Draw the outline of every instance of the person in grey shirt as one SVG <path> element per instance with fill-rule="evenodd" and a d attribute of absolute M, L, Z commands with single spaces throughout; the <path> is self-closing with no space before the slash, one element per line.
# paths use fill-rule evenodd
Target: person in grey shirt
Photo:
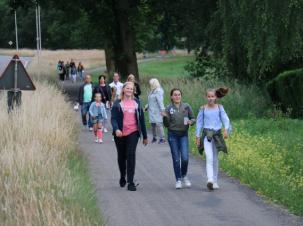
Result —
<path fill-rule="evenodd" d="M 175 88 L 172 89 L 170 94 L 171 98 L 171 104 L 167 106 L 166 110 L 162 113 L 163 117 L 164 126 L 168 128 L 168 141 L 171 151 L 176 182 L 175 188 L 180 190 L 183 186 L 187 188 L 191 187 L 191 183 L 187 175 L 189 156 L 189 142 L 188 133 L 189 127 L 195 124 L 195 118 L 192 109 L 190 105 L 182 102 L 182 93 L 180 89 Z"/>

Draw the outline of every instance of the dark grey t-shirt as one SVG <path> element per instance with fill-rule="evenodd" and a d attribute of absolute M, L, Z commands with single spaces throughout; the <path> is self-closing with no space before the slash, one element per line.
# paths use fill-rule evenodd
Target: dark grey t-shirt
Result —
<path fill-rule="evenodd" d="M 171 104 L 167 106 L 165 112 L 166 110 L 167 117 L 164 117 L 163 120 L 164 125 L 168 128 L 168 130 L 178 135 L 181 135 L 186 134 L 189 128 L 189 125 L 184 125 L 184 118 L 186 117 L 190 120 L 194 122 L 195 122 L 195 118 L 192 109 L 190 105 L 186 103 L 181 103 L 179 108 L 178 108 L 173 104 Z"/>

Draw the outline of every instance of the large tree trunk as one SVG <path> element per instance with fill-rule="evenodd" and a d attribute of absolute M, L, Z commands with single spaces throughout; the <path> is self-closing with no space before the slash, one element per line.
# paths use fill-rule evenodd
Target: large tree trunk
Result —
<path fill-rule="evenodd" d="M 117 26 L 116 27 L 116 41 L 114 50 L 115 52 L 115 60 L 116 68 L 121 75 L 121 77 L 125 79 L 129 74 L 134 74 L 138 80 L 139 76 L 135 46 L 135 37 L 130 20 L 130 9 L 131 11 L 130 1 L 133 3 L 132 0 L 114 0 L 113 8 L 116 19 Z M 136 7 L 135 3 L 132 7 Z"/>
<path fill-rule="evenodd" d="M 108 74 L 108 75 L 112 75 L 115 70 L 115 64 L 114 55 L 114 51 L 112 47 L 106 46 L 105 48 L 105 52 L 106 66 L 106 70 Z"/>

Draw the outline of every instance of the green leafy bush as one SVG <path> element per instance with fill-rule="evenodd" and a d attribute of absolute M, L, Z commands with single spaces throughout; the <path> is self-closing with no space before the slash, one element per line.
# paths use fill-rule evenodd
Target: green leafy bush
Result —
<path fill-rule="evenodd" d="M 272 99 L 275 103 L 279 103 L 284 111 L 288 111 L 291 109 L 292 114 L 291 115 L 295 117 L 303 117 L 303 107 L 302 109 L 303 103 L 303 69 L 298 69 L 296 70 L 286 71 L 280 74 L 272 80 L 267 84 L 267 89 Z"/>
<path fill-rule="evenodd" d="M 223 60 L 224 59 L 217 59 L 212 56 L 201 56 L 201 54 L 196 54 L 196 59 L 185 66 L 185 70 L 189 72 L 189 74 L 193 77 L 201 77 L 207 80 L 222 78 L 227 77 L 229 74 L 226 65 Z"/>

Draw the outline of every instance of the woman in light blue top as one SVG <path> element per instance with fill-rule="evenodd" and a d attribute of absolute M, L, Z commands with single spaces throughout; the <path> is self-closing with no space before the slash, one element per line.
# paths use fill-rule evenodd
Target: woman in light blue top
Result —
<path fill-rule="evenodd" d="M 207 91 L 207 95 L 206 97 L 208 102 L 206 105 L 202 106 L 197 118 L 196 129 L 196 144 L 199 146 L 203 144 L 206 156 L 207 186 L 209 190 L 218 189 L 218 148 L 222 146 L 222 142 L 226 149 L 224 139 L 228 139 L 228 132 L 230 128 L 230 121 L 222 105 L 217 104 L 217 98 L 221 98 L 227 94 L 228 90 L 227 88 L 221 88 L 216 90 L 215 89 L 211 89 Z M 222 127 L 224 127 L 223 138 L 221 131 Z M 201 132 L 203 132 L 203 140 L 201 140 Z"/>

